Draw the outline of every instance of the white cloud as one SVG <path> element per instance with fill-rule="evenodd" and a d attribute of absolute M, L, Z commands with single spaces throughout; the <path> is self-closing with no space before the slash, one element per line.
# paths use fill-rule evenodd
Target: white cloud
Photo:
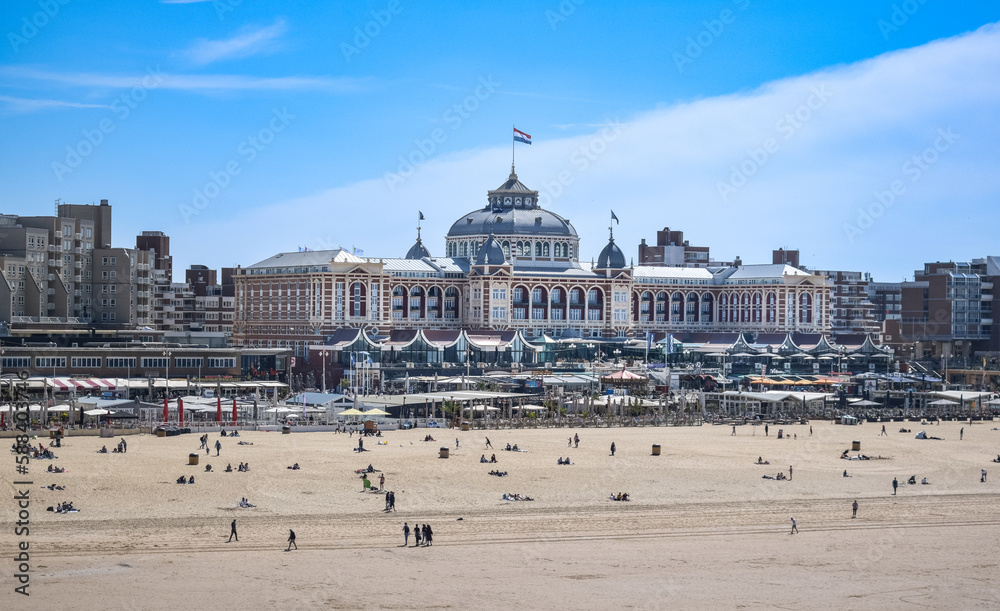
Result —
<path fill-rule="evenodd" d="M 299 76 L 265 77 L 224 74 L 174 74 L 160 72 L 158 66 L 149 68 L 145 74 L 125 75 L 114 75 L 95 73 L 73 73 L 57 72 L 17 66 L 0 66 L 0 75 L 17 79 L 22 87 L 25 81 L 40 81 L 76 87 L 122 89 L 142 86 L 143 80 L 152 77 L 159 79 L 156 88 L 207 92 L 220 91 L 290 90 L 316 90 L 337 93 L 351 93 L 365 90 L 373 84 L 373 78 L 347 78 Z"/>
<path fill-rule="evenodd" d="M 262 28 L 245 27 L 238 35 L 222 40 L 214 40 L 200 39 L 194 42 L 191 47 L 184 51 L 183 55 L 197 65 L 204 65 L 227 59 L 240 58 L 274 50 L 276 46 L 276 42 L 287 30 L 287 26 L 284 20 L 278 20 L 273 25 Z"/>
<path fill-rule="evenodd" d="M 518 169 L 522 182 L 551 196 L 559 187 L 563 192 L 546 207 L 570 219 L 581 235 L 583 260 L 594 258 L 606 242 L 610 208 L 622 219 L 615 238 L 630 259 L 640 239 L 655 242 L 655 231 L 665 226 L 684 231 L 691 244 L 711 246 L 714 258 L 769 263 L 772 248 L 800 248 L 803 264 L 816 268 L 871 271 L 881 280 L 898 280 L 931 259 L 964 259 L 998 253 L 990 230 L 998 221 L 1000 147 L 995 142 L 1000 121 L 1000 49 L 1000 32 L 992 25 L 969 34 L 766 85 L 754 91 L 682 103 L 623 120 L 623 133 L 602 141 L 600 129 L 575 137 L 554 138 L 535 128 L 533 147 L 518 147 Z M 423 239 L 434 255 L 443 255 L 443 237 L 455 218 L 485 205 L 485 191 L 500 184 L 508 174 L 509 143 L 494 148 L 444 156 L 427 161 L 393 191 L 381 176 L 250 210 L 248 202 L 216 201 L 212 206 L 240 205 L 240 215 L 207 213 L 191 225 L 176 225 L 176 253 L 193 252 L 210 240 L 236 262 L 247 264 L 295 247 L 358 246 L 369 256 L 402 257 L 414 239 L 417 210 L 425 212 Z M 744 165 L 747 181 L 723 198 L 719 187 Z M 903 191 L 879 211 L 876 197 L 896 185 Z M 400 161 L 387 157 L 385 171 L 395 171 Z M 245 235 L 259 235 L 264 239 L 244 240 Z"/>
<path fill-rule="evenodd" d="M 108 109 L 113 108 L 109 105 L 103 104 L 92 104 L 58 100 L 42 99 L 32 99 L 15 97 L 0 95 L 0 103 L 8 104 L 8 109 L 17 112 L 31 112 L 53 108 L 95 108 Z"/>

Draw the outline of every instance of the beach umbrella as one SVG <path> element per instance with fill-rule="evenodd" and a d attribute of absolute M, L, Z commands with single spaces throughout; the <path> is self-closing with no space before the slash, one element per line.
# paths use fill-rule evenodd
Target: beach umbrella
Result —
<path fill-rule="evenodd" d="M 178 401 L 179 426 L 183 426 L 183 398 L 179 398 Z"/>
<path fill-rule="evenodd" d="M 378 408 L 374 408 L 366 411 L 361 415 L 368 416 L 388 416 L 389 414 L 388 412 Z"/>
<path fill-rule="evenodd" d="M 357 416 L 364 415 L 365 413 L 355 408 L 349 408 L 336 415 L 341 416 Z"/>
<path fill-rule="evenodd" d="M 221 396 L 217 396 L 217 420 L 216 418 L 217 423 L 221 423 Z"/>

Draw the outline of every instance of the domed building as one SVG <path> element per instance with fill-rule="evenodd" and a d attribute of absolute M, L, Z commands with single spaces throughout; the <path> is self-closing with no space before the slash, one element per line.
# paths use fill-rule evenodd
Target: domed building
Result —
<path fill-rule="evenodd" d="M 321 349 L 319 342 L 338 353 L 340 363 L 360 349 L 388 362 L 463 358 L 479 349 L 475 360 L 494 358 L 505 349 L 513 360 L 532 359 L 532 342 L 543 336 L 616 342 L 653 335 L 764 332 L 824 333 L 830 331 L 830 290 L 826 277 L 783 264 L 706 267 L 632 266 L 611 233 L 596 261 L 580 257 L 580 238 L 570 220 L 539 206 L 539 193 L 523 185 L 512 167 L 506 182 L 487 192 L 486 204 L 458 218 L 446 233 L 444 257 L 434 257 L 422 241 L 419 226 L 416 240 L 402 258 L 359 257 L 342 249 L 280 254 L 241 269 L 234 277 L 235 290 L 234 341 L 243 346 L 288 346 L 296 357 Z"/>
<path fill-rule="evenodd" d="M 460 257 L 475 260 L 483 243 L 492 235 L 503 250 L 504 256 L 516 268 L 558 268 L 579 267 L 579 236 L 569 220 L 542 208 L 538 205 L 539 193 L 522 184 L 512 166 L 508 179 L 496 189 L 488 191 L 486 205 L 463 216 L 453 223 L 446 237 L 446 252 L 448 257 Z"/>

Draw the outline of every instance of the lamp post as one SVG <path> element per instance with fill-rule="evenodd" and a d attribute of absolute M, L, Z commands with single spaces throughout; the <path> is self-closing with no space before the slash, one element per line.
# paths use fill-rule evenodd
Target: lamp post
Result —
<path fill-rule="evenodd" d="M 165 395 L 169 400 L 169 378 L 170 358 L 173 353 L 169 350 L 163 350 L 163 356 L 166 357 L 166 365 L 165 369 L 166 373 L 165 384 Z"/>
<path fill-rule="evenodd" d="M 326 391 L 326 382 L 325 365 L 328 352 L 325 350 L 321 350 L 320 353 L 322 360 L 322 391 L 325 395 Z"/>

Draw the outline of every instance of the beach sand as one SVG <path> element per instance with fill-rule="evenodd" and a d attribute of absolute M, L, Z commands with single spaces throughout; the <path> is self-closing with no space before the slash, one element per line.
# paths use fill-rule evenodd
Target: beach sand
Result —
<path fill-rule="evenodd" d="M 354 453 L 358 436 L 328 433 L 243 432 L 238 440 L 210 434 L 210 444 L 221 438 L 221 457 L 199 451 L 201 465 L 188 466 L 188 454 L 198 449 L 198 435 L 128 437 L 128 454 L 96 454 L 111 439 L 68 437 L 53 463 L 70 469 L 66 474 L 44 474 L 49 461 L 31 462 L 31 597 L 26 600 L 7 587 L 0 596 L 2 608 L 165 609 L 188 603 L 249 609 L 310 605 L 319 608 L 495 608 L 500 606 L 646 609 L 691 608 L 999 608 L 1000 464 L 989 461 L 1000 453 L 1000 423 L 887 424 L 888 436 L 878 436 L 882 425 L 842 426 L 813 421 L 811 437 L 807 425 L 752 427 L 713 426 L 664 428 L 457 431 L 426 429 L 387 432 L 381 441 L 365 437 L 366 453 Z M 387 490 L 395 491 L 397 512 L 385 514 L 383 494 L 363 491 L 357 470 L 370 464 L 385 473 Z M 402 549 L 402 522 L 433 526 L 434 547 Z M 863 454 L 885 459 L 849 462 L 838 457 L 855 440 L 861 441 Z M 82 512 L 59 516 L 43 510 L 65 498 Z M 284 552 L 289 527 L 297 533 L 298 551 Z M 533 502 L 503 502 L 504 492 L 530 495 Z M 241 541 L 227 543 L 230 521 L 236 518 Z M 251 465 L 249 473 L 221 471 L 242 461 Z M 795 468 L 791 482 L 761 478 L 787 472 Z M 174 484 L 178 476 L 195 474 L 196 485 Z M 629 492 L 631 502 L 611 502 L 609 494 Z M 3 504 L 8 525 L 16 517 L 12 501 Z M 930 485 L 906 485 L 909 476 L 928 478 Z M 920 429 L 944 440 L 914 440 Z M 580 448 L 567 448 L 567 438 L 580 434 Z M 497 456 L 497 465 L 478 463 L 483 454 Z M 505 443 L 517 444 L 527 452 L 503 452 Z M 42 489 L 50 482 L 67 486 L 65 492 Z M 440 447 L 450 447 L 450 459 L 437 458 Z M 851 502 L 859 502 L 858 519 L 851 519 Z M 510 473 L 506 478 L 487 475 L 494 468 Z M 560 467 L 556 459 L 569 456 L 574 464 Z M 982 468 L 992 471 L 986 483 L 979 483 Z M 796 438 L 776 439 L 778 427 Z M 236 507 L 243 496 L 257 508 Z M 653 443 L 662 445 L 661 456 L 650 455 Z M 897 496 L 892 495 L 893 476 L 901 483 Z M 791 516 L 801 532 L 790 535 Z M 483 448 L 488 435 L 495 449 Z M 429 431 L 437 441 L 421 441 Z M 758 455 L 771 465 L 755 465 Z"/>

